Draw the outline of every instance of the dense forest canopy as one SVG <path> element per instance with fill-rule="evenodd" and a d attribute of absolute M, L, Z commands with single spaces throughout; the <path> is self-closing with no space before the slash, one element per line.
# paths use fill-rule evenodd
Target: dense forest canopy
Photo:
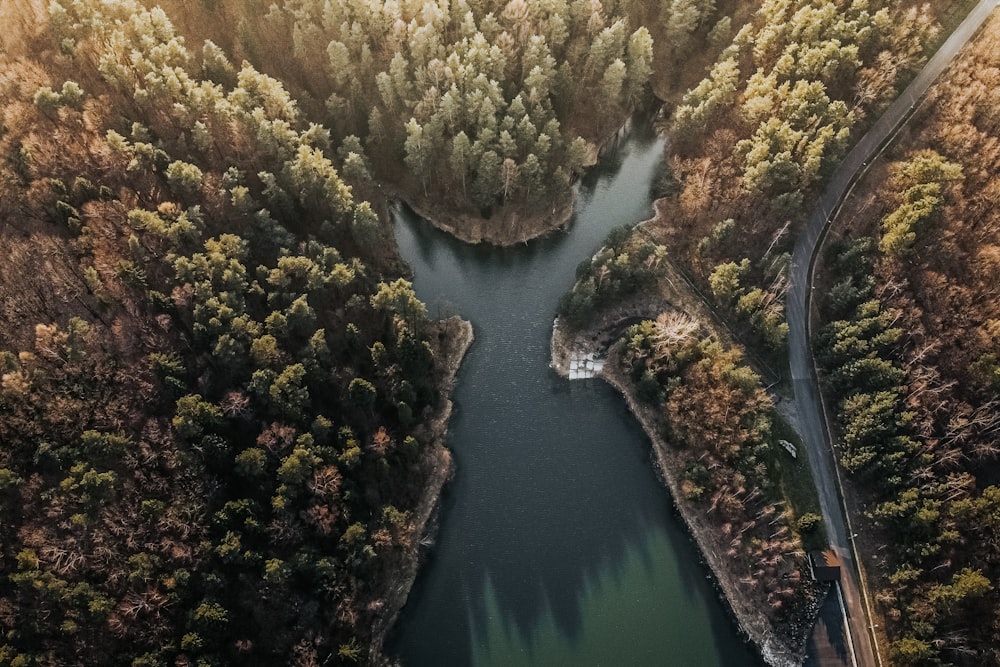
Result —
<path fill-rule="evenodd" d="M 844 217 L 844 228 L 829 253 L 824 319 L 828 322 L 817 339 L 818 355 L 828 370 L 828 383 L 843 434 L 842 464 L 855 478 L 869 506 L 868 518 L 876 528 L 874 540 L 887 545 L 875 559 L 878 609 L 886 619 L 893 658 L 901 664 L 991 664 L 1000 659 L 998 520 L 1000 516 L 1000 465 L 997 435 L 1000 430 L 1000 383 L 998 377 L 1000 302 L 995 296 L 1000 228 L 993 199 L 998 184 L 998 118 L 992 98 L 997 76 L 997 22 L 994 18 L 973 47 L 933 90 L 910 129 L 863 184 Z"/>
<path fill-rule="evenodd" d="M 282 84 L 245 63 L 237 68 L 212 43 L 191 51 L 163 13 L 128 2 L 54 2 L 49 27 L 31 42 L 44 56 L 7 62 L 3 84 L 3 238 L 10 251 L 2 276 L 5 327 L 0 398 L 3 578 L 0 590 L 1 657 L 4 664 L 175 664 L 356 662 L 367 658 L 372 635 L 399 603 L 386 598 L 415 542 L 414 516 L 439 456 L 429 424 L 439 409 L 442 364 L 450 362 L 422 305 L 393 266 L 384 223 L 339 175 L 351 158 L 323 127 L 307 122 Z"/>
<path fill-rule="evenodd" d="M 822 306 L 827 325 L 817 334 L 817 355 L 839 424 L 839 460 L 854 480 L 849 493 L 863 529 L 863 556 L 875 583 L 874 601 L 892 664 L 991 664 L 997 660 L 997 569 L 994 545 L 997 411 L 995 291 L 979 277 L 995 275 L 996 216 L 987 212 L 997 170 L 993 157 L 996 129 L 987 94 L 996 46 L 985 36 L 930 98 L 934 105 L 916 124 L 927 139 L 909 138 L 847 216 L 851 241 L 837 242 L 829 249 L 830 276 Z M 784 334 L 783 302 L 791 243 L 811 198 L 856 135 L 889 103 L 899 85 L 921 64 L 943 21 L 961 13 L 962 3 L 903 7 L 870 3 L 764 3 L 753 21 L 744 26 L 701 84 L 691 89 L 672 115 L 672 192 L 659 205 L 660 240 L 756 347 L 780 352 Z"/>
<path fill-rule="evenodd" d="M 557 0 L 494 2 L 326 2 L 299 0 L 272 6 L 262 19 L 245 18 L 243 24 L 249 53 L 266 43 L 292 44 L 287 56 L 268 59 L 274 69 L 290 73 L 313 115 L 354 150 L 352 167 L 393 185 L 412 203 L 444 215 L 480 219 L 513 210 L 540 214 L 553 208 L 551 200 L 566 201 L 571 183 L 595 158 L 597 142 L 616 129 L 645 96 L 653 58 L 653 41 L 647 28 L 633 25 L 623 10 L 610 3 Z M 501 238 L 494 229 L 487 238 Z"/>
<path fill-rule="evenodd" d="M 804 210 L 859 132 L 878 115 L 969 1 L 642 0 L 208 1 L 13 0 L 0 5 L 0 241 L 7 255 L 0 267 L 0 506 L 0 664 L 346 664 L 379 660 L 380 637 L 402 601 L 391 590 L 412 563 L 427 497 L 450 468 L 438 441 L 447 406 L 441 390 L 465 329 L 431 320 L 402 275 L 382 210 L 389 195 L 441 216 L 458 236 L 511 242 L 562 223 L 569 211 L 572 183 L 652 89 L 664 100 L 671 151 L 656 220 L 634 233 L 623 231 L 581 268 L 581 282 L 560 308 L 566 322 L 580 326 L 601 309 L 655 288 L 668 265 L 682 272 L 761 356 L 781 362 L 789 253 Z M 831 260 L 818 349 L 843 432 L 842 462 L 869 503 L 871 544 L 893 544 L 870 560 L 893 660 L 903 664 L 979 664 L 997 646 L 997 404 L 1000 328 L 994 287 L 959 274 L 993 275 L 996 262 L 993 42 L 988 40 L 939 90 L 917 137 L 901 148 Z M 816 523 L 778 510 L 781 465 L 763 447 L 774 438 L 771 405 L 743 358 L 673 319 L 638 326 L 618 349 L 639 390 L 666 415 L 678 443 L 708 438 L 705 427 L 731 447 L 693 453 L 683 474 L 684 494 L 718 519 L 737 561 L 775 561 L 748 583 L 775 618 L 791 616 L 800 562 L 781 560 Z M 767 535 L 744 528 L 749 514 L 768 513 Z M 704 396 L 738 408 L 720 415 Z"/>
<path fill-rule="evenodd" d="M 826 176 L 844 155 L 852 139 L 892 100 L 899 84 L 919 68 L 939 30 L 932 8 L 927 4 L 856 1 L 794 2 L 766 0 L 735 34 L 702 81 L 689 90 L 672 113 L 669 132 L 672 142 L 670 194 L 661 204 L 663 240 L 702 287 L 764 347 L 781 352 L 787 331 L 783 310 L 791 246 L 800 218 Z"/>
<path fill-rule="evenodd" d="M 506 243 L 539 234 L 566 221 L 571 211 L 570 183 L 596 158 L 596 150 L 649 96 L 649 83 L 665 95 L 693 71 L 675 62 L 691 55 L 691 47 L 711 32 L 715 53 L 730 36 L 730 1 L 680 0 L 664 3 L 588 0 L 416 2 L 319 2 L 311 0 L 267 4 L 218 0 L 198 7 L 174 0 L 163 0 L 164 7 L 176 9 L 189 33 L 222 43 L 290 86 L 309 118 L 326 126 L 353 156 L 350 167 L 375 178 L 419 209 L 427 212 L 462 238 Z"/>
<path fill-rule="evenodd" d="M 988 29 L 946 83 L 937 88 L 888 169 L 881 166 L 846 218 L 848 240 L 831 244 L 823 316 L 828 323 L 816 338 L 817 353 L 839 425 L 840 462 L 854 480 L 848 491 L 862 530 L 863 557 L 876 586 L 874 597 L 886 653 L 893 664 L 983 664 L 996 662 L 998 573 L 995 550 L 998 400 L 995 296 L 996 218 L 990 206 L 995 188 L 996 123 L 989 104 L 996 49 Z M 871 123 L 924 61 L 945 27 L 953 26 L 973 3 L 764 2 L 734 35 L 700 83 L 692 86 L 671 111 L 668 133 L 671 139 L 670 171 L 655 220 L 610 247 L 667 247 L 658 266 L 679 268 L 709 298 L 734 331 L 765 360 L 761 367 L 782 368 L 785 334 L 784 302 L 792 243 L 814 196 L 861 130 Z M 655 292 L 664 272 L 620 263 L 610 249 L 598 254 L 564 302 L 563 323 L 581 327 L 636 289 Z M 635 375 L 635 391 L 653 391 L 652 377 Z"/>

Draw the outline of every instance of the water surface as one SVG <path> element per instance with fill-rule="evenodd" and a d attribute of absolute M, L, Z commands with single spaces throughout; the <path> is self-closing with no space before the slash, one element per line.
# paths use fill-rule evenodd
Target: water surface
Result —
<path fill-rule="evenodd" d="M 651 191 L 657 179 L 664 145 L 641 127 L 587 176 L 580 188 L 575 217 L 566 231 L 507 250 L 463 244 L 403 210 L 396 218 L 396 232 L 401 253 L 414 270 L 416 291 L 434 317 L 459 314 L 473 323 L 476 339 L 458 376 L 448 442 L 458 466 L 454 482 L 445 490 L 438 540 L 410 595 L 390 647 L 408 667 L 555 665 L 736 667 L 760 664 L 739 636 L 706 579 L 706 572 L 654 472 L 647 439 L 617 394 L 600 380 L 564 381 L 548 367 L 551 324 L 560 296 L 573 284 L 576 265 L 593 254 L 611 228 L 651 216 Z"/>

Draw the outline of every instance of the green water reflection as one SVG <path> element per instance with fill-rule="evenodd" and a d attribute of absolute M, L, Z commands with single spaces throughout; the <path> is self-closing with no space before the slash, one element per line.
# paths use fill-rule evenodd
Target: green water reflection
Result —
<path fill-rule="evenodd" d="M 653 530 L 646 534 L 642 546 L 629 546 L 622 561 L 615 566 L 604 569 L 586 581 L 578 600 L 581 611 L 581 632 L 574 638 L 567 637 L 560 629 L 550 609 L 546 607 L 535 627 L 527 634 L 511 623 L 498 606 L 492 583 L 486 585 L 486 626 L 476 629 L 479 640 L 475 645 L 472 664 L 476 667 L 506 667 L 512 665 L 531 667 L 612 667 L 622 665 L 721 665 L 722 661 L 712 659 L 717 638 L 709 626 L 689 620 L 705 617 L 708 605 L 718 604 L 701 585 L 684 590 L 676 585 L 681 573 L 676 564 L 676 553 L 663 531 Z"/>

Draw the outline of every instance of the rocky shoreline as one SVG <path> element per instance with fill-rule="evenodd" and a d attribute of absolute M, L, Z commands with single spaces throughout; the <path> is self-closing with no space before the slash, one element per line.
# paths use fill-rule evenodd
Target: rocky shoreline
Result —
<path fill-rule="evenodd" d="M 653 408 L 639 401 L 618 360 L 612 351 L 597 375 L 621 393 L 630 409 L 651 441 L 658 474 L 671 493 L 673 503 L 688 529 L 713 577 L 715 586 L 741 632 L 749 639 L 767 664 L 773 667 L 794 667 L 803 663 L 810 627 L 798 628 L 782 636 L 755 602 L 742 592 L 736 584 L 739 574 L 731 571 L 725 558 L 717 530 L 707 522 L 692 504 L 684 500 L 670 447 L 660 433 Z M 661 300 L 650 299 L 640 302 L 635 302 L 610 315 L 606 314 L 587 330 L 571 333 L 562 328 L 557 317 L 553 327 L 552 346 L 552 366 L 560 375 L 567 377 L 572 359 L 600 353 L 600 348 L 609 344 L 607 333 L 626 312 L 628 318 L 637 317 L 644 307 L 646 318 L 653 318 L 663 310 Z"/>
<path fill-rule="evenodd" d="M 445 396 L 441 406 L 417 435 L 425 442 L 425 452 L 421 464 L 427 476 L 423 494 L 414 511 L 413 538 L 394 579 L 387 582 L 384 611 L 378 618 L 373 629 L 369 660 L 370 665 L 385 666 L 395 663 L 384 653 L 384 642 L 407 600 L 422 561 L 437 530 L 437 520 L 443 486 L 454 474 L 454 464 L 450 450 L 445 446 L 449 420 L 453 406 L 450 395 L 463 359 L 474 339 L 472 324 L 458 317 L 451 317 L 438 322 L 435 358 L 440 360 L 440 389 Z"/>
<path fill-rule="evenodd" d="M 573 216 L 576 191 L 574 186 L 547 211 L 535 211 L 512 207 L 502 208 L 489 218 L 473 214 L 460 213 L 444 209 L 436 209 L 429 205 L 399 196 L 415 213 L 435 227 L 466 243 L 473 244 L 485 243 L 502 247 L 508 247 L 527 242 L 564 227 Z"/>

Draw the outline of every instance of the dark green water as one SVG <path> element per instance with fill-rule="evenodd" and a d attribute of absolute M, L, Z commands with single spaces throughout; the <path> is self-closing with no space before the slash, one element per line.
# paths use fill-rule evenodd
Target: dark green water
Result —
<path fill-rule="evenodd" d="M 548 368 L 551 324 L 560 296 L 572 285 L 577 264 L 594 253 L 611 227 L 648 218 L 651 213 L 650 187 L 656 180 L 663 147 L 648 131 L 640 129 L 590 173 L 580 189 L 575 218 L 567 231 L 516 248 L 502 249 L 464 245 L 404 212 L 397 215 L 396 232 L 402 255 L 414 269 L 416 290 L 434 316 L 459 314 L 473 323 L 476 339 L 458 376 L 449 439 L 457 464 L 457 476 L 444 495 L 438 539 L 405 607 L 390 647 L 408 667 L 559 665 L 738 667 L 760 664 L 724 612 L 651 464 L 648 440 L 613 389 L 598 380 L 568 382 Z"/>

